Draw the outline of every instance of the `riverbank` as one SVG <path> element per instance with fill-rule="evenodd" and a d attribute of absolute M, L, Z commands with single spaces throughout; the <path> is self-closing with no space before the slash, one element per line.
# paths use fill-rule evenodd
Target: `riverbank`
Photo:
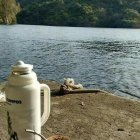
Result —
<path fill-rule="evenodd" d="M 63 95 L 63 96 L 52 95 L 51 100 L 51 113 L 49 118 L 45 125 L 42 128 L 42 134 L 47 138 L 53 135 L 58 134 L 66 136 L 71 140 L 128 140 L 139 140 L 140 134 L 140 102 L 135 100 L 130 100 L 102 92 L 96 92 L 96 94 L 92 93 L 72 94 Z M 4 106 L 0 106 L 0 135 L 1 140 L 7 140 L 6 135 L 6 120 Z M 50 87 L 52 91 L 59 90 L 60 84 L 54 81 L 42 81 L 43 83 L 47 83 Z"/>

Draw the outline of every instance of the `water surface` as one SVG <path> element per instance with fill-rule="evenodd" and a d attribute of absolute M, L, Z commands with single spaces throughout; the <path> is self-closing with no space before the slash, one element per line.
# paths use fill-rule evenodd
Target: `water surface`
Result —
<path fill-rule="evenodd" d="M 5 81 L 10 72 L 11 66 L 19 59 L 34 65 L 34 70 L 37 74 L 39 79 L 55 80 L 63 83 L 63 78 L 70 77 L 74 78 L 78 83 L 82 83 L 85 87 L 90 88 L 98 88 L 113 92 L 115 94 L 128 97 L 129 92 L 130 93 L 140 97 L 140 33 L 140 29 L 128 29 L 94 28 L 68 27 L 35 26 L 29 25 L 17 25 L 7 26 L 1 25 L 0 28 L 0 81 Z"/>

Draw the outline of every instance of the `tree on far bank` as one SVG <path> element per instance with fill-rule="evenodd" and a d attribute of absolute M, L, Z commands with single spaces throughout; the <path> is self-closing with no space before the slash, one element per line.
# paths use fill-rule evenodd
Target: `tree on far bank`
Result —
<path fill-rule="evenodd" d="M 0 0 L 0 23 L 3 24 L 11 24 L 16 23 L 16 15 L 20 10 L 20 5 L 14 0 Z"/>

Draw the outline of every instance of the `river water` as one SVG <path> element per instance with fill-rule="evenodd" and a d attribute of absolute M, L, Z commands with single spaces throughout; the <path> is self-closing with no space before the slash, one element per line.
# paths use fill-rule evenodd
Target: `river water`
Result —
<path fill-rule="evenodd" d="M 37 74 L 38 78 L 41 79 L 54 80 L 63 83 L 63 78 L 70 77 L 74 78 L 76 82 L 84 85 L 84 87 L 91 88 L 98 88 L 113 92 L 115 94 L 131 98 L 135 98 L 134 96 L 139 96 L 140 98 L 140 29 L 124 29 L 102 28 L 93 28 L 71 27 L 59 27 L 43 26 L 21 25 L 12 25 L 8 26 L 2 25 L 0 27 L 0 81 L 6 80 L 11 70 L 11 66 L 18 60 L 22 60 L 26 62 L 34 65 L 34 70 Z M 133 97 L 127 94 L 133 94 Z"/>

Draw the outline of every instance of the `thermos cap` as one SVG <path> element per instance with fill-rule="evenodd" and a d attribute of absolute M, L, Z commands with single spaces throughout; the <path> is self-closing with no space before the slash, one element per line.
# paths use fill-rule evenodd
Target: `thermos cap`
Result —
<path fill-rule="evenodd" d="M 12 66 L 12 71 L 15 72 L 24 73 L 28 73 L 32 71 L 33 67 L 33 65 L 27 64 L 26 65 L 23 61 L 19 60 L 19 62 L 18 60 L 16 64 Z"/>

